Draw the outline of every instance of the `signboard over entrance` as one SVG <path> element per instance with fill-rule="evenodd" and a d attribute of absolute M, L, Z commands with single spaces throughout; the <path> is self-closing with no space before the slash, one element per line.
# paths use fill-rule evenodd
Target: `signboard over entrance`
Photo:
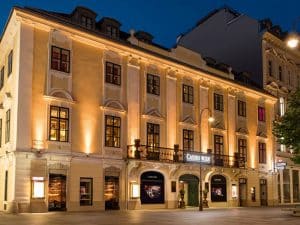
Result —
<path fill-rule="evenodd" d="M 193 152 L 185 152 L 184 154 L 184 158 L 185 162 L 197 163 L 210 164 L 211 164 L 211 155 L 209 154 Z"/>

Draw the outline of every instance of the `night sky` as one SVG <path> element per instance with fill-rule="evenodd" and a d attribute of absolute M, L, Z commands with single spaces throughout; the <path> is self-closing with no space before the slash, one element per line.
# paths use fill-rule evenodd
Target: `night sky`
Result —
<path fill-rule="evenodd" d="M 121 29 L 128 32 L 131 29 L 147 31 L 155 37 L 153 41 L 166 47 L 171 47 L 175 44 L 177 36 L 195 25 L 198 20 L 205 16 L 210 12 L 215 9 L 226 5 L 238 11 L 256 19 L 270 18 L 274 24 L 278 24 L 285 30 L 291 30 L 296 20 L 296 30 L 300 30 L 300 0 L 205 0 L 114 0 L 19 0 L 0 0 L 0 28 L 1 34 L 11 9 L 14 5 L 21 6 L 27 6 L 45 9 L 46 10 L 70 13 L 76 5 L 80 5 L 90 8 L 98 14 L 98 19 L 103 16 L 112 17 L 123 23 Z"/>

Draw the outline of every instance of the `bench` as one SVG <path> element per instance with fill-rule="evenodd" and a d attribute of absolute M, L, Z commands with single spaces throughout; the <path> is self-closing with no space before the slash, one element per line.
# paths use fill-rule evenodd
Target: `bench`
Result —
<path fill-rule="evenodd" d="M 300 207 L 298 206 L 291 208 L 282 208 L 282 211 L 291 211 L 293 216 L 299 216 L 300 218 Z"/>

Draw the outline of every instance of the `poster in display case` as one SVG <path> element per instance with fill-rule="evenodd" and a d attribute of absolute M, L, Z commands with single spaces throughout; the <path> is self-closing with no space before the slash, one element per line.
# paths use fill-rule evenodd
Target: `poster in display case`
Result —
<path fill-rule="evenodd" d="M 140 190 L 141 202 L 143 204 L 157 204 L 164 203 L 164 180 L 163 176 L 159 173 L 155 172 L 146 172 L 142 174 L 141 179 L 141 186 Z"/>

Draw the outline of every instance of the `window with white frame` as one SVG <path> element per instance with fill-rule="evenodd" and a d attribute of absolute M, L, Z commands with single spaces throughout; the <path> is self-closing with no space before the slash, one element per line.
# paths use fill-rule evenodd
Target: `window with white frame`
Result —
<path fill-rule="evenodd" d="M 110 147 L 120 148 L 121 130 L 121 118 L 119 117 L 109 115 L 105 115 L 105 146 Z"/>
<path fill-rule="evenodd" d="M 56 106 L 50 106 L 50 119 L 49 140 L 51 141 L 68 142 L 69 130 L 69 109 L 67 108 Z"/>
<path fill-rule="evenodd" d="M 51 49 L 51 69 L 67 73 L 71 72 L 70 71 L 70 51 L 66 49 L 61 48 L 54 46 L 52 46 Z"/>

